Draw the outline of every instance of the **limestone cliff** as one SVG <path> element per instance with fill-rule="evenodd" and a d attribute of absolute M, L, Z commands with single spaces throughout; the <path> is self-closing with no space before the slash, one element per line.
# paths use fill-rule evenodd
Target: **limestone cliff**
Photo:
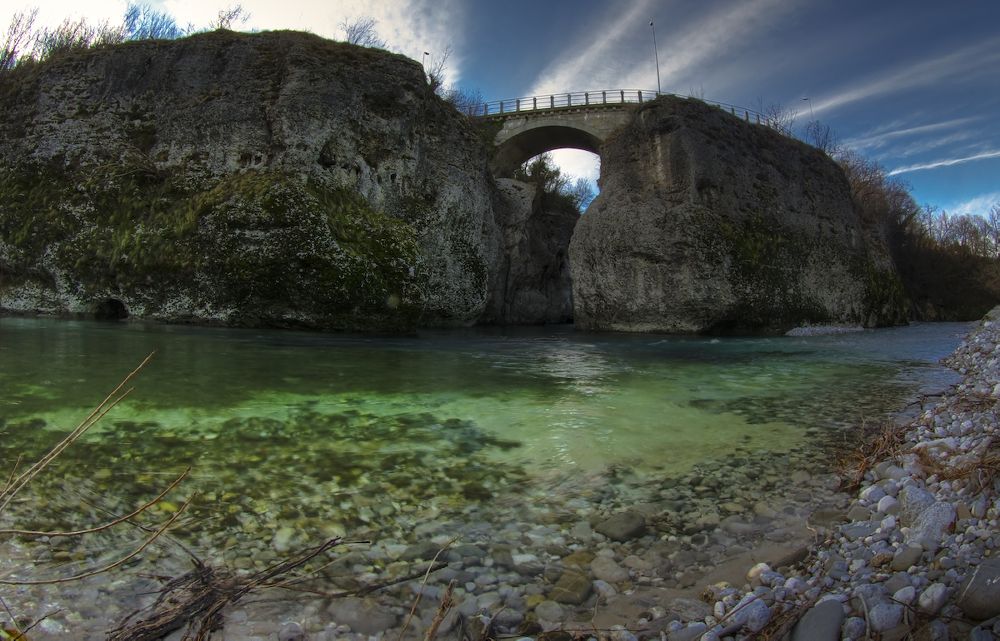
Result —
<path fill-rule="evenodd" d="M 497 184 L 501 197 L 501 204 L 496 209 L 500 216 L 498 220 L 504 242 L 502 251 L 501 274 L 495 294 L 496 305 L 492 316 L 483 319 L 486 321 L 507 324 L 569 323 L 573 320 L 572 298 L 568 246 L 576 224 L 580 217 L 577 210 L 562 203 L 547 202 L 546 195 L 535 185 L 511 179 L 497 179 Z"/>
<path fill-rule="evenodd" d="M 258 325 L 299 325 L 354 329 L 407 328 L 417 324 L 470 324 L 485 313 L 499 276 L 501 239 L 493 208 L 498 199 L 487 169 L 487 151 L 468 121 L 432 93 L 417 62 L 382 51 L 360 48 L 302 33 L 280 32 L 249 35 L 220 31 L 174 41 L 143 41 L 110 48 L 76 51 L 0 76 L 0 309 L 70 314 L 115 309 L 108 301 L 121 301 L 134 316 Z"/>
<path fill-rule="evenodd" d="M 882 238 L 856 213 L 846 179 L 838 166 L 818 150 L 696 100 L 664 97 L 639 107 L 632 122 L 612 136 L 603 147 L 601 193 L 584 214 L 574 234 L 570 249 L 576 324 L 581 328 L 632 331 L 696 332 L 777 331 L 803 323 L 846 323 L 872 326 L 904 322 L 906 306 L 902 290 Z"/>

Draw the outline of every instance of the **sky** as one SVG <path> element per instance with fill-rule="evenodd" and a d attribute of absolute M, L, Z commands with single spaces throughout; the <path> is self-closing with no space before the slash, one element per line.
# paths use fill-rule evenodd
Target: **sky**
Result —
<path fill-rule="evenodd" d="M 302 29 L 336 39 L 342 22 L 370 15 L 390 49 L 421 61 L 426 50 L 429 66 L 448 49 L 446 81 L 494 100 L 572 91 L 657 88 L 657 56 L 662 91 L 755 108 L 779 105 L 796 114 L 795 129 L 800 132 L 813 118 L 831 127 L 843 145 L 875 160 L 908 185 L 917 201 L 954 214 L 983 214 L 1000 199 L 1000 0 L 578 0 L 271 0 L 244 0 L 240 3 L 250 16 L 243 29 Z M 7 25 L 15 12 L 38 6 L 40 23 L 53 25 L 66 17 L 119 21 L 126 0 L 0 0 L 0 24 Z M 174 16 L 179 24 L 206 25 L 233 0 L 153 0 L 147 3 Z M 566 172 L 594 179 L 600 168 L 595 155 L 561 150 L 555 157 Z"/>

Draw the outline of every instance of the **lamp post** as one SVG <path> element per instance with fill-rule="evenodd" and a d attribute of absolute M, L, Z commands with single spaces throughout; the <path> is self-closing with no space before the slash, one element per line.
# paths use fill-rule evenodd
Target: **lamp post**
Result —
<path fill-rule="evenodd" d="M 421 62 L 426 74 L 426 69 L 425 62 L 426 58 L 429 54 L 429 52 L 424 51 L 422 56 L 422 60 Z"/>
<path fill-rule="evenodd" d="M 814 121 L 815 120 L 812 107 L 810 98 L 808 97 L 803 97 L 802 100 L 807 102 L 809 104 L 810 112 L 810 121 Z"/>
<path fill-rule="evenodd" d="M 656 42 L 654 21 L 651 18 L 649 25 L 651 28 L 654 47 L 654 54 L 656 66 L 657 84 L 657 95 L 661 94 L 660 75 L 658 63 L 658 50 Z"/>

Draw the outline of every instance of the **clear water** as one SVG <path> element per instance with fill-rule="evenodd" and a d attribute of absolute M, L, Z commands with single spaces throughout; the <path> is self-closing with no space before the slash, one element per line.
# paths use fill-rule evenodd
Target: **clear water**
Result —
<path fill-rule="evenodd" d="M 36 456 L 86 415 L 150 351 L 157 354 L 135 383 L 135 391 L 80 443 L 65 452 L 48 476 L 53 487 L 75 482 L 132 504 L 188 465 L 195 467 L 190 487 L 201 491 L 204 514 L 214 514 L 206 529 L 245 526 L 245 511 L 278 513 L 304 527 L 343 529 L 375 518 L 390 525 L 397 514 L 428 508 L 461 509 L 464 502 L 484 501 L 501 492 L 599 473 L 614 465 L 668 476 L 735 451 L 789 450 L 831 430 L 886 415 L 923 387 L 939 386 L 952 379 L 936 362 L 956 347 L 968 324 L 933 324 L 821 337 L 718 339 L 583 334 L 568 328 L 428 332 L 413 338 L 350 337 L 310 333 L 6 318 L 0 320 L 0 458 L 8 468 L 19 455 Z M 336 524 L 317 506 L 333 506 L 339 514 Z"/>

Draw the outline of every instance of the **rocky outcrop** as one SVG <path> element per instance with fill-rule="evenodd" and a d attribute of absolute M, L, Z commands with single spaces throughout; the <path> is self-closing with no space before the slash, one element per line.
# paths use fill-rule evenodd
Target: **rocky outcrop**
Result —
<path fill-rule="evenodd" d="M 486 149 L 466 119 L 431 92 L 419 64 L 404 57 L 288 31 L 250 35 L 219 31 L 175 41 L 145 41 L 109 48 L 72 51 L 3 75 L 0 97 L 0 309 L 31 312 L 87 313 L 122 304 L 133 316 L 260 325 L 299 325 L 353 329 L 409 328 L 416 324 L 471 324 L 486 312 L 500 273 L 501 238 L 493 208 L 498 199 L 488 172 Z"/>
<path fill-rule="evenodd" d="M 857 215 L 846 179 L 837 165 L 818 150 L 758 125 L 750 124 L 697 100 L 663 97 L 639 107 L 633 121 L 609 139 L 603 150 L 601 193 L 584 215 L 572 239 L 570 251 L 576 324 L 582 328 L 631 331 L 710 332 L 780 330 L 805 323 L 889 324 L 905 320 L 905 298 L 882 239 Z"/>
<path fill-rule="evenodd" d="M 501 272 L 493 321 L 506 324 L 572 323 L 573 316 L 568 247 L 574 228 L 580 217 L 576 209 L 559 202 L 549 202 L 545 194 L 535 185 L 511 179 L 498 179 L 497 184 L 501 197 L 501 205 L 495 209 L 500 213 L 499 223 L 504 243 Z"/>

